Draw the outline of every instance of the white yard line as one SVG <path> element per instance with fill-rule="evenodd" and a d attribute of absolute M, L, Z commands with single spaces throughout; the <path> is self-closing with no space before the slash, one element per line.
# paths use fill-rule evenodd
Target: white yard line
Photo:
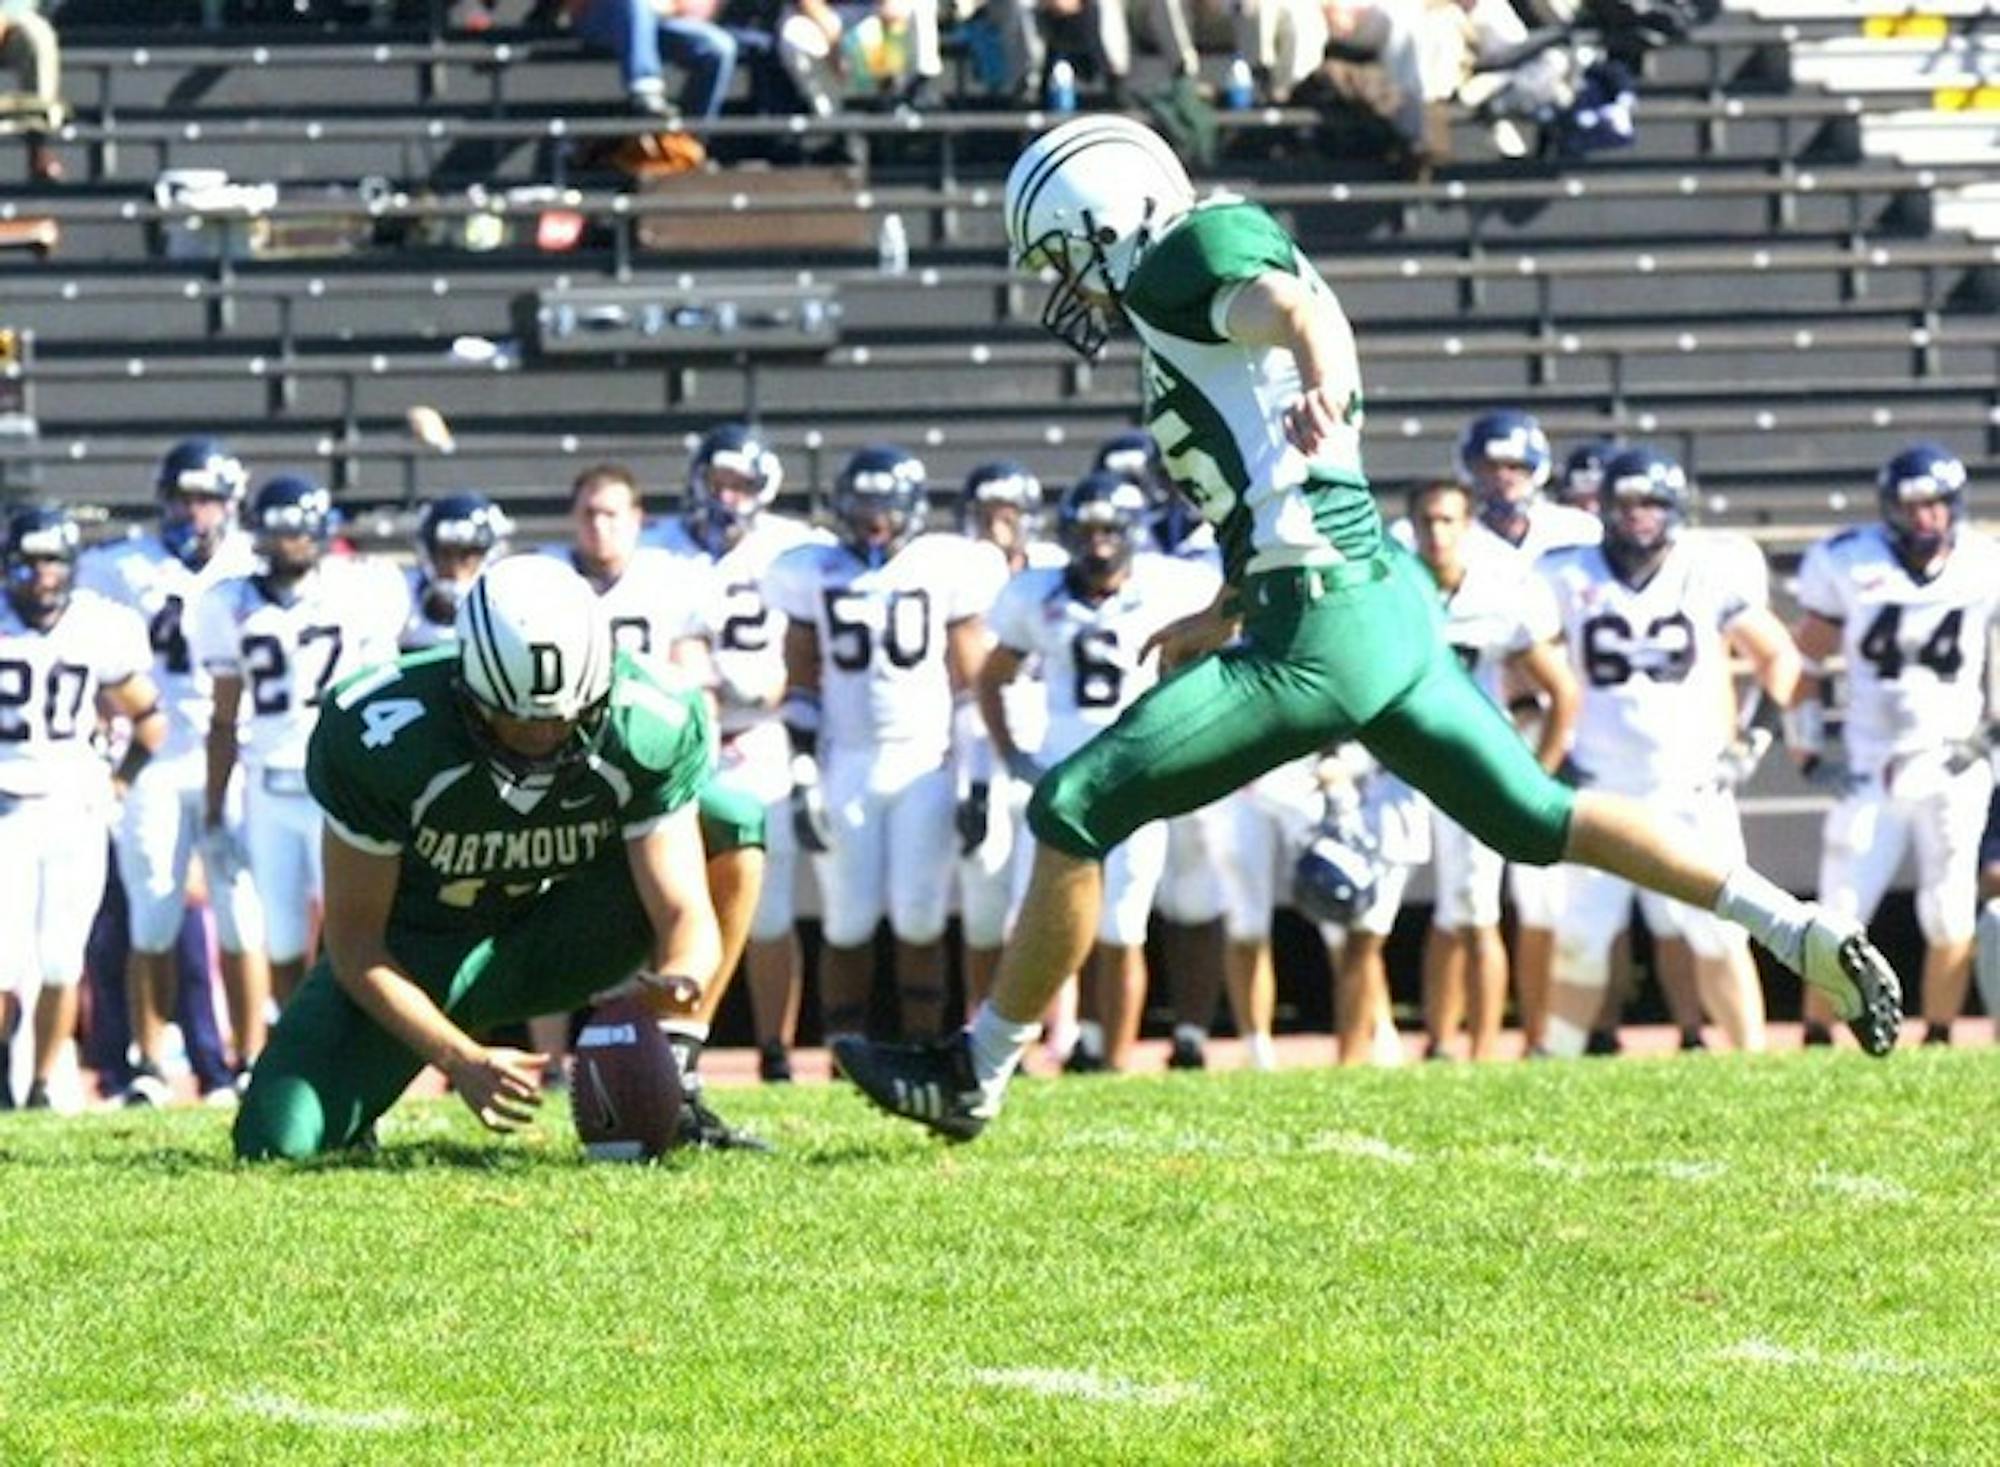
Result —
<path fill-rule="evenodd" d="M 1887 1179 L 1870 1176 L 1829 1172 L 1822 1168 L 1811 1178 L 1816 1187 L 1861 1200 L 1902 1203 L 1915 1200 L 1915 1193 L 1901 1184 Z"/>
<path fill-rule="evenodd" d="M 1900 1360 L 1867 1353 L 1839 1356 L 1831 1356 L 1809 1349 L 1793 1349 L 1758 1338 L 1750 1338 L 1720 1351 L 1720 1358 L 1727 1361 L 1865 1374 L 1907 1376 L 1933 1373 L 1933 1367 L 1918 1361 Z"/>
<path fill-rule="evenodd" d="M 972 1377 L 979 1384 L 1026 1391 L 1041 1396 L 1158 1407 L 1175 1405 L 1199 1397 L 1202 1393 L 1197 1385 L 1172 1382 L 1156 1385 L 1145 1385 L 1116 1378 L 1105 1378 L 1092 1372 L 1030 1367 L 1005 1369 L 991 1368 L 973 1370 Z"/>
<path fill-rule="evenodd" d="M 401 1407 L 392 1406 L 373 1410 L 356 1410 L 317 1405 L 262 1389 L 233 1393 L 224 1399 L 226 1406 L 234 1411 L 266 1420 L 333 1430 L 359 1432 L 389 1432 L 409 1429 L 419 1424 L 421 1419 L 416 1413 Z"/>

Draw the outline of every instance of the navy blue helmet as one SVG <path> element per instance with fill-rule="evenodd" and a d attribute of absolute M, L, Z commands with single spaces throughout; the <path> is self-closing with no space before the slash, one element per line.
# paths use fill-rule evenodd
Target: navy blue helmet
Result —
<path fill-rule="evenodd" d="M 419 599 L 424 616 L 438 626 L 453 623 L 458 605 L 470 581 L 489 556 L 502 549 L 514 526 L 503 510 L 486 495 L 475 491 L 462 491 L 439 497 L 425 504 L 416 533 L 420 555 Z M 469 573 L 449 574 L 440 564 L 440 556 L 455 552 L 472 552 Z"/>
<path fill-rule="evenodd" d="M 1878 496 L 1882 518 L 1904 556 L 1921 561 L 1931 561 L 1950 543 L 1963 512 L 1968 475 L 1963 461 L 1937 443 L 1921 442 L 1905 448 L 1884 464 L 1877 477 Z M 1911 526 L 1909 509 L 1912 505 L 1942 501 L 1948 507 L 1948 522 L 1945 528 L 1920 533 Z"/>
<path fill-rule="evenodd" d="M 1293 904 L 1309 920 L 1349 928 L 1374 902 L 1381 873 L 1376 843 L 1357 820 L 1350 819 L 1323 826 L 1295 863 L 1293 878 Z"/>
<path fill-rule="evenodd" d="M 247 519 L 268 574 L 281 580 L 301 576 L 313 568 L 330 537 L 335 516 L 329 491 L 302 475 L 282 474 L 267 480 L 254 492 Z M 297 551 L 295 542 L 303 536 L 305 551 Z"/>
<path fill-rule="evenodd" d="M 1088 581 L 1102 580 L 1128 565 L 1145 535 L 1147 500 L 1139 486 L 1121 473 L 1100 469 L 1080 478 L 1063 494 L 1058 511 L 1057 539 L 1070 556 L 1072 566 Z M 1116 534 L 1115 549 L 1108 555 L 1096 554 L 1096 529 L 1109 528 Z"/>
<path fill-rule="evenodd" d="M 1568 454 L 1555 480 L 1555 493 L 1560 502 L 1595 514 L 1600 509 L 1605 466 L 1618 449 L 1610 439 L 1598 439 L 1579 445 Z"/>
<path fill-rule="evenodd" d="M 154 483 L 161 508 L 160 538 L 169 552 L 196 570 L 205 565 L 229 527 L 226 516 L 205 531 L 194 524 L 188 505 L 189 499 L 223 500 L 234 511 L 241 504 L 248 482 L 243 463 L 218 439 L 211 436 L 194 436 L 176 443 L 161 460 Z"/>
<path fill-rule="evenodd" d="M 1604 467 L 1600 513 L 1604 524 L 1606 552 L 1621 570 L 1630 571 L 1666 550 L 1692 515 L 1694 491 L 1686 473 L 1674 459 L 1650 447 L 1638 445 L 1617 451 Z M 1656 530 L 1644 533 L 1626 524 L 1621 509 L 1636 504 L 1658 505 L 1665 510 Z"/>
<path fill-rule="evenodd" d="M 79 527 L 70 512 L 60 505 L 34 504 L 12 508 L 7 517 L 4 556 L 6 593 L 17 614 L 31 626 L 46 626 L 57 619 L 68 605 L 74 582 L 74 569 L 81 542 Z M 53 587 L 43 585 L 40 567 L 51 561 L 65 567 Z"/>
<path fill-rule="evenodd" d="M 1142 489 L 1150 504 L 1149 524 L 1157 549 L 1170 554 L 1203 523 L 1199 514 L 1173 487 L 1156 438 L 1144 429 L 1131 429 L 1113 436 L 1100 446 L 1093 462 L 1093 469 L 1121 474 Z"/>
<path fill-rule="evenodd" d="M 874 567 L 883 564 L 922 529 L 926 505 L 924 464 L 906 450 L 893 444 L 872 444 L 855 451 L 836 477 L 831 504 L 842 540 L 861 560 Z M 886 525 L 886 536 L 877 536 L 878 525 Z"/>
<path fill-rule="evenodd" d="M 1482 517 L 1497 527 L 1510 523 L 1532 502 L 1552 476 L 1553 458 L 1548 438 L 1533 415 L 1518 409 L 1502 409 L 1480 414 L 1466 426 L 1455 449 L 1455 468 L 1460 482 L 1475 495 Z M 1527 470 L 1526 492 L 1511 492 L 1483 477 L 1478 468 L 1483 463 L 1518 465 Z"/>
<path fill-rule="evenodd" d="M 713 556 L 720 556 L 752 526 L 758 513 L 775 501 L 783 481 L 783 462 L 752 425 L 733 423 L 716 426 L 701 438 L 690 463 L 685 520 L 691 536 Z M 723 489 L 749 490 L 747 498 L 740 492 L 724 499 Z"/>

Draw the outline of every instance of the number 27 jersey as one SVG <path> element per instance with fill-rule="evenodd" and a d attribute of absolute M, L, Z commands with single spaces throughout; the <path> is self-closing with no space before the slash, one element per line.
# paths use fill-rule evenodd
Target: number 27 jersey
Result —
<path fill-rule="evenodd" d="M 879 567 L 869 567 L 844 545 L 804 545 L 779 556 L 765 577 L 769 603 L 792 621 L 815 628 L 821 663 L 822 738 L 829 747 L 849 750 L 894 743 L 917 758 L 943 758 L 950 747 L 953 698 L 947 663 L 948 628 L 987 611 L 1005 578 L 1005 562 L 996 549 L 951 534 L 924 534 L 911 541 Z"/>
<path fill-rule="evenodd" d="M 2000 542 L 1963 528 L 1941 571 L 1925 581 L 1910 574 L 1883 526 L 1869 525 L 1842 532 L 1812 547 L 1801 566 L 1799 600 L 1804 609 L 1840 626 L 1848 686 L 1846 740 L 1850 762 L 1861 771 L 1877 770 L 1892 757 L 1925 751 L 1973 735 L 1983 714 L 1988 628 L 2000 603 Z"/>

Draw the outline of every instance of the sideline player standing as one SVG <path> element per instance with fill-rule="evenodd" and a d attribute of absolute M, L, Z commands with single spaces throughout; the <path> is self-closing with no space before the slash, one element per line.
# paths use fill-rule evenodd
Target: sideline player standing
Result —
<path fill-rule="evenodd" d="M 1825 662 L 1838 652 L 1844 659 L 1848 694 L 1845 733 L 1848 785 L 1825 823 L 1819 893 L 1827 908 L 1862 922 L 1870 920 L 1911 844 L 1917 856 L 1917 915 L 1926 944 L 1922 1005 L 1927 1043 L 1945 1043 L 1966 996 L 1976 927 L 1979 844 L 1993 778 L 1987 743 L 1985 676 L 1989 631 L 2000 602 L 2000 544 L 1962 523 L 1967 475 L 1962 461 L 1941 446 L 1923 443 L 1896 454 L 1879 474 L 1880 523 L 1845 530 L 1811 548 L 1801 568 L 1799 598 L 1804 614 L 1794 633 L 1811 675 L 1799 695 L 1802 710 L 1818 709 Z M 1816 737 L 1800 751 L 1816 755 Z M 1816 1005 L 1807 1017 L 1824 1019 Z"/>
<path fill-rule="evenodd" d="M 160 520 L 152 533 L 98 547 L 81 557 L 78 583 L 136 611 L 145 623 L 154 654 L 153 679 L 161 696 L 167 736 L 159 754 L 140 772 L 127 793 L 117 833 L 117 864 L 129 911 L 130 950 L 125 977 L 128 1018 L 137 1060 L 123 1098 L 129 1103 L 158 1104 L 168 1095 L 160 1069 L 164 1022 L 175 1013 L 177 943 L 185 918 L 190 859 L 201 846 L 239 1072 L 249 1067 L 263 1046 L 270 992 L 261 911 L 243 858 L 242 781 L 228 790 L 224 825 L 209 833 L 204 827 L 205 739 L 211 715 L 212 678 L 190 648 L 196 607 L 207 586 L 254 569 L 251 539 L 236 527 L 248 481 L 242 464 L 219 440 L 201 435 L 178 442 L 163 456 L 155 478 Z"/>
<path fill-rule="evenodd" d="M 8 1054 L 22 977 L 40 984 L 33 1017 L 34 1050 L 27 1108 L 47 1108 L 53 1067 L 75 1028 L 86 941 L 105 881 L 107 804 L 114 791 L 92 737 L 100 706 L 132 722 L 132 740 L 115 780 L 121 791 L 161 746 L 165 735 L 144 625 L 132 610 L 74 586 L 80 531 L 67 509 L 24 505 L 8 514 L 4 550 L 5 600 L 0 605 L 0 911 L 6 914 L 4 945 L 0 945 L 0 1101 L 12 1102 Z"/>
<path fill-rule="evenodd" d="M 1122 116 L 1089 116 L 1062 125 L 1031 142 L 1008 177 L 1004 206 L 1013 262 L 1057 274 L 1042 320 L 1073 349 L 1094 356 L 1120 315 L 1141 335 L 1144 413 L 1177 485 L 1219 531 L 1227 583 L 1213 605 L 1154 639 L 1173 674 L 1040 783 L 1029 813 L 1037 844 L 1034 876 L 994 991 L 966 1032 L 929 1046 L 888 1046 L 848 1037 L 833 1046 L 840 1066 L 877 1105 L 961 1140 L 976 1136 L 993 1116 L 1048 997 L 1081 960 L 1095 932 L 1105 854 L 1139 826 L 1214 798 L 1284 760 L 1351 734 L 1477 837 L 1515 860 L 1591 864 L 1738 922 L 1833 1001 L 1872 1053 L 1887 1053 L 1896 1038 L 1902 996 L 1895 975 L 1855 921 L 1799 902 L 1744 865 L 1727 868 L 1677 845 L 1636 803 L 1556 783 L 1452 657 L 1438 632 L 1434 593 L 1415 561 L 1388 545 L 1360 463 L 1361 386 L 1353 335 L 1332 291 L 1268 212 L 1228 198 L 1199 205 L 1179 160 L 1154 132 Z"/>

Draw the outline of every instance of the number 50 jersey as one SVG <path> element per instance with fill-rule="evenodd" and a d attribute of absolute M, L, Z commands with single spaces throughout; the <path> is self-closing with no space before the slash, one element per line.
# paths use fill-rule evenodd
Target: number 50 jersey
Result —
<path fill-rule="evenodd" d="M 1926 581 L 1907 570 L 1882 525 L 1868 525 L 1841 532 L 1812 547 L 1802 564 L 1798 597 L 1804 609 L 1840 626 L 1848 687 L 1845 738 L 1851 765 L 1862 774 L 1879 771 L 1891 758 L 1930 750 L 1973 735 L 1984 713 L 1988 627 L 2000 602 L 2000 543 L 1969 528 L 1961 528 L 1942 570 Z"/>
<path fill-rule="evenodd" d="M 1618 577 L 1600 546 L 1551 551 L 1536 564 L 1555 595 L 1573 668 L 1584 694 L 1573 745 L 1574 762 L 1598 785 L 1629 794 L 1692 790 L 1713 782 L 1734 728 L 1734 700 L 1723 633 L 1741 614 L 1768 603 L 1768 573 L 1760 551 L 1742 536 L 1683 533 L 1643 585 L 1634 587 Z"/>
<path fill-rule="evenodd" d="M 218 582 L 205 593 L 196 609 L 193 641 L 201 665 L 214 676 L 241 678 L 243 685 L 239 749 L 244 763 L 255 769 L 304 770 L 307 745 L 322 701 L 336 683 L 363 668 L 396 657 L 397 640 L 410 612 L 407 588 L 394 568 L 381 563 L 331 558 L 300 579 L 291 597 L 275 600 L 262 575 L 239 576 Z"/>
<path fill-rule="evenodd" d="M 772 565 L 764 585 L 769 603 L 791 620 L 816 629 L 821 665 L 822 739 L 829 748 L 850 749 L 892 744 L 914 759 L 941 763 L 950 748 L 953 699 L 946 654 L 949 626 L 987 611 L 1005 578 L 1005 559 L 992 547 L 949 534 L 924 534 L 911 541 L 880 567 L 868 567 L 845 545 L 804 545 L 782 554 Z"/>

